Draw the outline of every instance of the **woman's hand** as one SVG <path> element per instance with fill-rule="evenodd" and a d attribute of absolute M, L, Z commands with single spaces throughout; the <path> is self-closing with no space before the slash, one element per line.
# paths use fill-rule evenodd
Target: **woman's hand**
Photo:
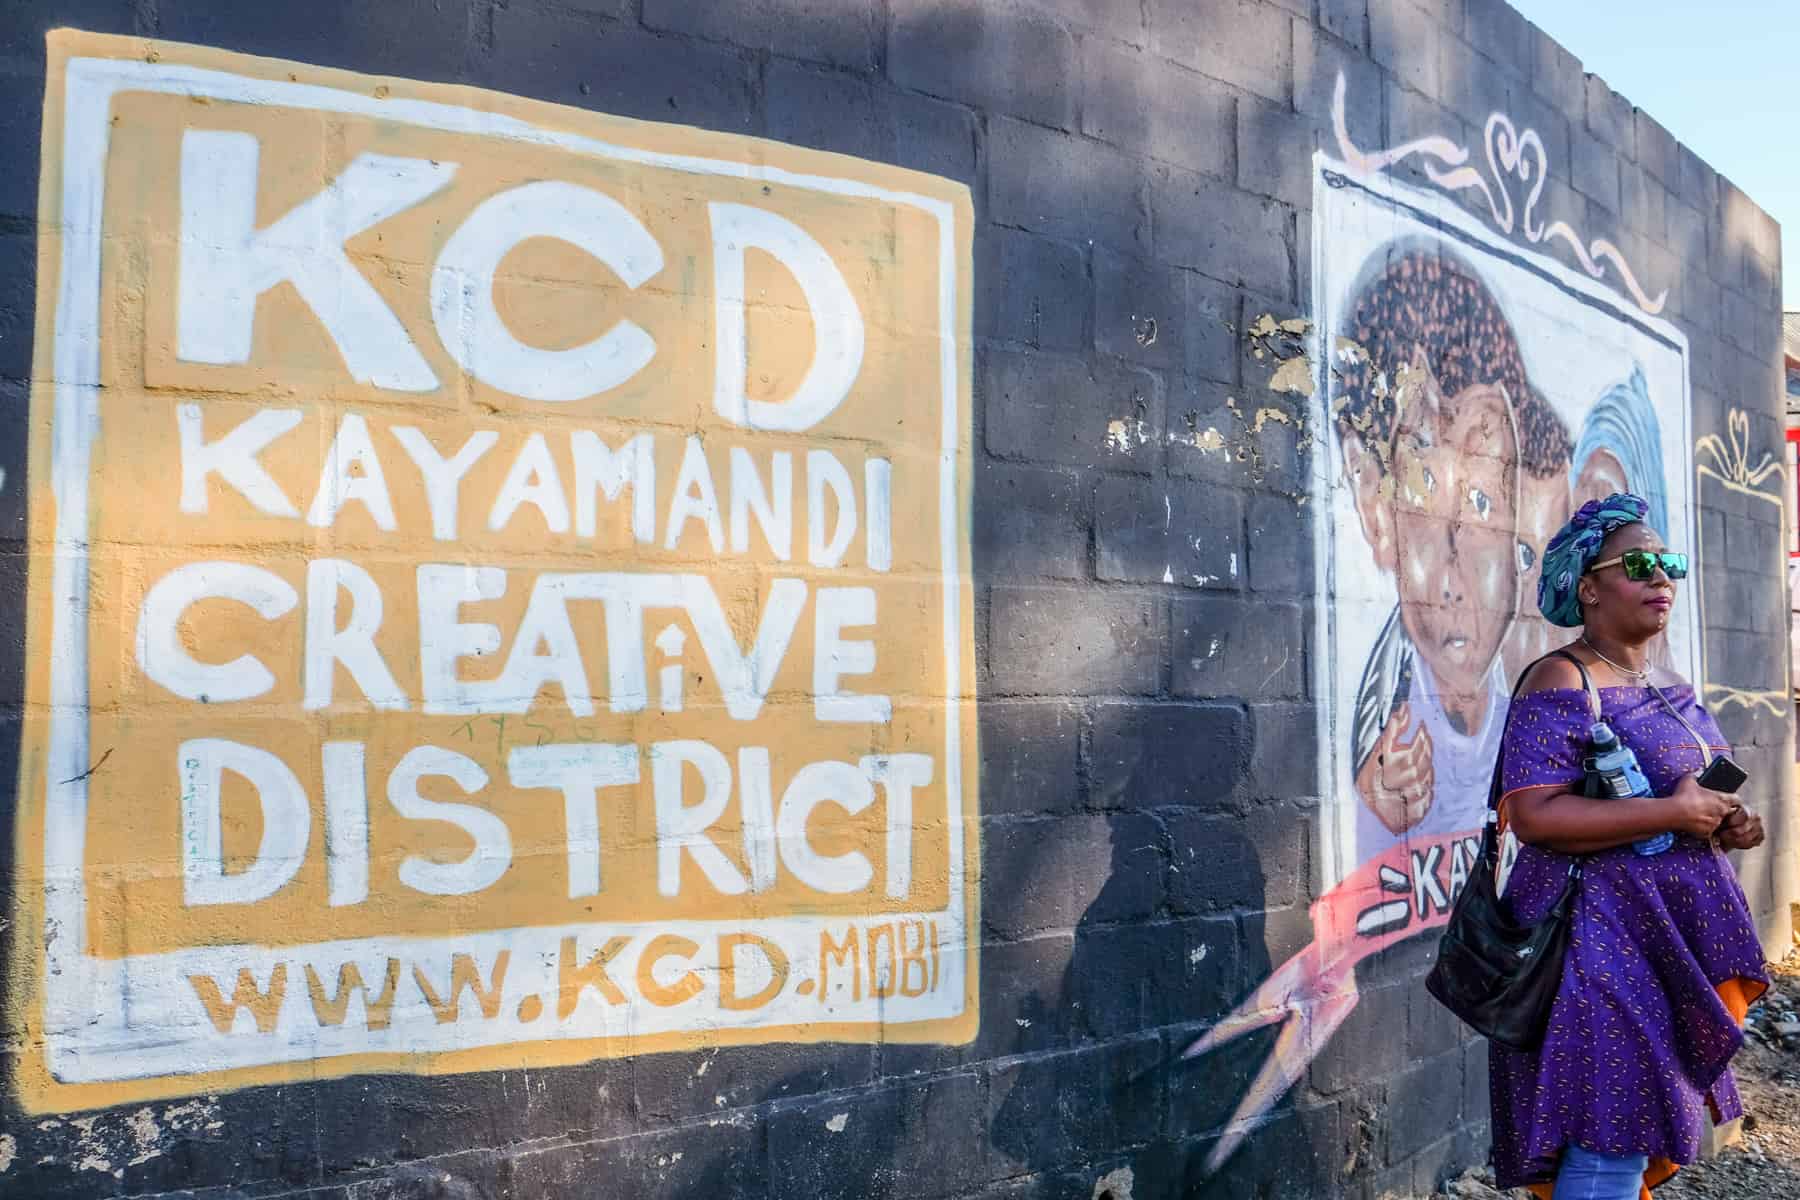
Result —
<path fill-rule="evenodd" d="M 1684 777 L 1666 801 L 1668 808 L 1668 829 L 1706 840 L 1719 831 L 1736 805 L 1729 796 L 1700 787 L 1694 774 Z M 1756 827 L 1759 842 L 1761 837 L 1760 820 Z"/>
<path fill-rule="evenodd" d="M 1727 850 L 1748 850 L 1761 845 L 1764 840 L 1764 829 L 1761 819 L 1740 806 L 1735 808 L 1725 819 L 1715 834 L 1721 847 Z"/>

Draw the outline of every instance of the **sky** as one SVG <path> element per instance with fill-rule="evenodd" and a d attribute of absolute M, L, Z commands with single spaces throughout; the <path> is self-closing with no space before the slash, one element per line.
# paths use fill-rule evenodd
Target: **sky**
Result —
<path fill-rule="evenodd" d="M 1783 231 L 1785 309 L 1800 309 L 1800 0 L 1512 0 L 1513 6 L 1582 61 L 1584 67 L 1656 119 L 1775 218 Z"/>

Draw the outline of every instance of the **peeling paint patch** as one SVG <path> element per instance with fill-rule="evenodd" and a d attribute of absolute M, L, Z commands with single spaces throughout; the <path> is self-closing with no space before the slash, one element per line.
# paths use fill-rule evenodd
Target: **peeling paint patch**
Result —
<path fill-rule="evenodd" d="M 1347 366 L 1370 362 L 1369 353 L 1362 344 L 1348 337 L 1339 336 L 1334 341 L 1334 357 L 1340 365 Z"/>
<path fill-rule="evenodd" d="M 1109 422 L 1105 443 L 1109 450 L 1122 453 L 1128 453 L 1136 447 L 1144 445 L 1150 440 L 1150 431 L 1146 422 L 1139 418 L 1119 418 Z"/>
<path fill-rule="evenodd" d="M 1222 437 L 1217 441 L 1228 458 L 1247 465 L 1251 483 L 1261 483 L 1273 465 L 1271 459 L 1282 461 L 1283 451 L 1265 444 L 1262 438 L 1271 422 L 1286 426 L 1294 431 L 1292 443 L 1296 451 L 1315 443 L 1304 412 L 1297 414 L 1281 407 L 1260 407 L 1253 416 L 1247 414 L 1236 397 L 1227 396 L 1224 402 L 1242 436 L 1238 442 L 1228 442 Z"/>
<path fill-rule="evenodd" d="M 1196 965 L 1203 961 L 1209 954 L 1209 948 L 1205 943 L 1190 952 L 1188 958 L 1190 965 Z"/>
<path fill-rule="evenodd" d="M 1308 319 L 1292 318 L 1278 321 L 1270 314 L 1264 313 L 1255 320 L 1247 331 L 1254 358 L 1259 362 L 1272 361 L 1277 365 L 1266 386 L 1273 391 L 1310 396 L 1314 388 L 1312 360 L 1309 355 L 1305 339 L 1312 327 Z M 1338 338 L 1340 348 L 1348 339 Z"/>
<path fill-rule="evenodd" d="M 1170 445 L 1191 446 L 1203 453 L 1221 453 L 1229 456 L 1231 450 L 1224 437 L 1216 427 L 1209 427 L 1202 432 L 1193 426 L 1193 417 L 1190 413 L 1190 430 L 1184 433 L 1172 433 L 1167 436 Z"/>
<path fill-rule="evenodd" d="M 1282 424 L 1292 426 L 1296 424 L 1294 417 L 1283 409 L 1271 407 L 1265 407 L 1259 409 L 1255 415 L 1251 430 L 1251 434 L 1260 434 L 1268 422 L 1272 420 Z"/>
<path fill-rule="evenodd" d="M 16 1139 L 10 1134 L 0 1134 L 0 1174 L 8 1170 L 16 1159 L 17 1147 Z"/>
<path fill-rule="evenodd" d="M 216 1097 L 209 1097 L 192 1100 L 164 1111 L 163 1120 L 173 1132 L 187 1133 L 206 1132 L 217 1132 L 225 1127 L 220 1117 Z"/>
<path fill-rule="evenodd" d="M 1409 420 L 1408 406 L 1423 392 L 1429 401 L 1429 376 L 1426 372 L 1414 370 L 1411 364 L 1402 362 L 1395 371 L 1393 394 L 1394 413 L 1393 424 L 1396 429 L 1408 426 Z M 1421 428 L 1429 428 L 1435 425 L 1433 413 L 1421 418 L 1411 419 L 1410 423 Z"/>
<path fill-rule="evenodd" d="M 1270 390 L 1287 392 L 1303 395 L 1311 395 L 1313 388 L 1313 376 L 1311 359 L 1302 353 L 1284 361 L 1271 378 L 1268 385 Z"/>
<path fill-rule="evenodd" d="M 824 1124 L 827 1130 L 833 1133 L 840 1133 L 846 1128 L 849 1117 L 848 1111 L 835 1115 Z"/>
<path fill-rule="evenodd" d="M 1170 584 L 1174 583 L 1174 579 L 1171 565 L 1166 564 L 1164 573 L 1161 581 L 1166 584 Z"/>
<path fill-rule="evenodd" d="M 106 1147 L 94 1127 L 101 1117 L 97 1116 L 70 1119 L 69 1124 L 77 1130 L 78 1136 L 73 1163 L 77 1170 L 111 1174 L 115 1168 L 106 1153 Z"/>
<path fill-rule="evenodd" d="M 1436 478 L 1416 457 L 1408 457 L 1405 475 L 1400 481 L 1401 498 L 1407 505 L 1422 509 L 1427 506 L 1430 496 L 1436 492 Z"/>
<path fill-rule="evenodd" d="M 162 1131 L 149 1107 L 136 1110 L 127 1121 L 127 1128 L 132 1138 L 134 1154 L 127 1162 L 126 1166 L 136 1166 L 160 1155 L 164 1152 L 159 1144 Z"/>
<path fill-rule="evenodd" d="M 1305 352 L 1304 339 L 1311 329 L 1311 323 L 1303 318 L 1275 319 L 1271 313 L 1263 313 L 1255 319 L 1245 333 L 1257 362 L 1275 361 L 1279 366 L 1269 386 L 1275 390 L 1297 390 L 1294 385 L 1296 375 L 1304 371 L 1307 385 L 1303 394 L 1310 394 L 1311 364 Z"/>
<path fill-rule="evenodd" d="M 1092 1200 L 1133 1200 L 1134 1174 L 1128 1165 L 1111 1171 L 1096 1181 L 1092 1195 Z"/>

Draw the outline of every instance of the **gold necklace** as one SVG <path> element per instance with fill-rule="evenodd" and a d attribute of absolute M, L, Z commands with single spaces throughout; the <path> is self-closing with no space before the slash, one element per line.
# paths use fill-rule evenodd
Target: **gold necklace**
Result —
<path fill-rule="evenodd" d="M 1638 680 L 1642 682 L 1647 682 L 1650 673 L 1648 668 L 1641 670 L 1634 670 L 1616 663 L 1599 650 L 1584 633 L 1581 638 L 1582 642 L 1603 662 L 1621 675 Z"/>

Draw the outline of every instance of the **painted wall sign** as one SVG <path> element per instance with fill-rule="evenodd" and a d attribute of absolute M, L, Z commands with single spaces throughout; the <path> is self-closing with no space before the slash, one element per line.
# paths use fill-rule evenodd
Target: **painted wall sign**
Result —
<path fill-rule="evenodd" d="M 976 1025 L 976 795 L 969 556 L 970 199 L 962 185 L 856 160 L 439 87 L 179 47 L 58 32 L 50 38 L 33 421 L 28 713 L 19 818 L 28 994 L 26 1095 L 54 1109 L 363 1069 L 456 1071 L 750 1040 L 968 1040 Z"/>

